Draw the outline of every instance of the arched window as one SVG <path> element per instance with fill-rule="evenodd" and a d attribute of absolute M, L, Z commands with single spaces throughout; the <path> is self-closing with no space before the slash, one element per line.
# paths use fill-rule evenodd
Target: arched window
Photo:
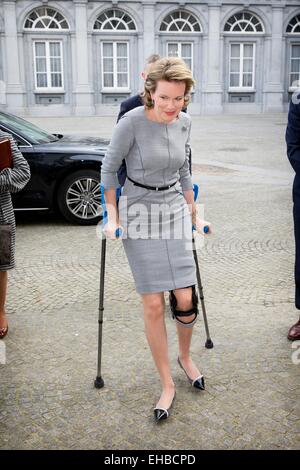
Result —
<path fill-rule="evenodd" d="M 202 32 L 201 26 L 198 20 L 195 16 L 188 12 L 182 10 L 178 10 L 171 13 L 166 16 L 162 22 L 160 28 L 161 32 L 181 33 Z"/>
<path fill-rule="evenodd" d="M 287 33 L 295 34 L 300 33 L 300 14 L 295 16 L 294 16 L 289 23 L 287 27 L 286 32 Z"/>
<path fill-rule="evenodd" d="M 128 40 L 120 40 L 110 39 L 109 35 L 105 40 L 101 41 L 102 78 L 102 85 L 104 90 L 123 90 L 129 88 L 129 62 L 130 42 L 128 36 Z M 137 31 L 136 23 L 125 11 L 115 8 L 104 11 L 104 12 L 99 15 L 94 24 L 94 30 L 104 32 L 121 32 L 129 33 Z"/>
<path fill-rule="evenodd" d="M 46 7 L 39 7 L 32 11 L 27 17 L 24 25 L 24 29 L 47 30 L 69 30 L 69 25 L 67 21 L 63 15 L 56 10 L 52 8 Z"/>
<path fill-rule="evenodd" d="M 166 47 L 167 56 L 172 56 L 179 57 L 184 60 L 189 68 L 193 71 L 194 42 L 187 33 L 201 33 L 202 31 L 201 25 L 198 19 L 192 14 L 183 10 L 176 10 L 167 15 L 163 20 L 160 26 L 160 32 L 171 33 L 170 36 L 174 34 L 171 40 L 167 40 Z M 179 35 L 181 33 L 188 35 L 182 40 Z M 174 37 L 176 33 L 179 37 Z"/>
<path fill-rule="evenodd" d="M 230 17 L 226 23 L 224 28 L 224 32 L 248 34 L 255 33 L 263 33 L 264 29 L 262 24 L 259 18 L 252 14 L 247 12 L 240 12 Z"/>
<path fill-rule="evenodd" d="M 297 42 L 293 42 L 290 46 L 290 55 L 289 62 L 290 60 L 289 69 L 289 86 L 291 89 L 298 88 L 300 83 L 300 44 L 299 39 Z M 300 34 L 300 13 L 291 19 L 288 24 L 286 29 L 286 33 L 293 34 Z"/>
<path fill-rule="evenodd" d="M 64 72 L 63 49 L 63 43 L 61 39 L 51 39 L 49 36 L 49 39 L 36 38 L 33 42 L 34 76 L 35 91 L 61 92 L 64 91 Z M 60 32 L 69 30 L 69 24 L 63 15 L 55 9 L 50 7 L 38 7 L 27 15 L 24 25 L 24 29 L 38 31 L 51 31 Z"/>
<path fill-rule="evenodd" d="M 125 12 L 119 9 L 111 9 L 102 13 L 96 20 L 94 24 L 94 30 L 111 31 L 136 31 L 137 29 L 134 20 Z"/>

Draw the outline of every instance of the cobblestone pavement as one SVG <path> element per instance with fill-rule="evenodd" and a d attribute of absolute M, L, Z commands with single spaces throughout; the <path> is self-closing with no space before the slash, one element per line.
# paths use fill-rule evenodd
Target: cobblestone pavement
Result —
<path fill-rule="evenodd" d="M 103 367 L 104 389 L 96 390 L 93 385 L 96 372 L 100 245 L 94 227 L 80 227 L 69 225 L 57 215 L 17 214 L 17 267 L 10 275 L 8 302 L 10 330 L 5 340 L 8 363 L 1 366 L 0 449 L 298 449 L 300 441 L 299 365 L 292 362 L 292 353 L 300 359 L 286 338 L 287 330 L 299 317 L 293 303 L 293 272 L 294 252 L 291 195 L 292 173 L 285 155 L 284 133 L 287 115 L 274 115 L 194 117 L 193 122 L 193 146 L 194 180 L 201 184 L 200 198 L 205 207 L 205 218 L 213 223 L 214 234 L 199 251 L 200 264 L 210 328 L 215 348 L 206 350 L 203 320 L 196 323 L 192 346 L 193 357 L 206 377 L 207 391 L 198 393 L 192 389 L 176 363 L 177 343 L 175 327 L 166 308 L 166 317 L 172 369 L 178 393 L 170 418 L 160 425 L 154 423 L 152 409 L 160 395 L 160 385 L 144 333 L 142 310 L 120 241 L 108 242 L 104 322 Z M 95 118 L 31 119 L 45 128 L 52 130 L 110 136 L 114 117 Z"/>

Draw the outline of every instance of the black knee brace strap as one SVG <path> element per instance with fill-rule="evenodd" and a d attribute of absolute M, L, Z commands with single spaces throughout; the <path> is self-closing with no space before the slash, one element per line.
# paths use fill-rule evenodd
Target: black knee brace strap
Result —
<path fill-rule="evenodd" d="M 195 285 L 191 286 L 192 288 L 192 299 L 193 307 L 187 311 L 185 311 L 177 310 L 177 299 L 172 289 L 170 292 L 170 298 L 169 296 L 170 306 L 171 310 L 173 319 L 175 319 L 178 323 L 187 328 L 188 328 L 192 327 L 195 323 L 196 322 L 198 313 L 199 313 L 198 308 L 198 297 L 196 293 Z M 189 322 L 185 322 L 181 321 L 179 317 L 187 317 L 192 315 L 195 314 L 195 318 L 191 321 Z"/>

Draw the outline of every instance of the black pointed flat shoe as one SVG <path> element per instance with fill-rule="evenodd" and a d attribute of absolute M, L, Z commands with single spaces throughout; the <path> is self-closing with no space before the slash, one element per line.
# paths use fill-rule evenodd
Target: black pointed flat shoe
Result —
<path fill-rule="evenodd" d="M 168 409 L 164 408 L 157 408 L 159 407 L 154 408 L 154 413 L 155 421 L 157 422 L 167 419 L 169 416 L 169 412 L 173 404 L 175 398 L 176 392 L 175 392 L 171 403 Z"/>
<path fill-rule="evenodd" d="M 189 382 L 192 386 L 193 387 L 200 390 L 205 390 L 205 385 L 204 376 L 202 375 L 193 380 L 189 377 L 180 361 L 179 356 L 178 359 L 178 363 L 179 365 L 185 373 L 187 377 Z"/>
<path fill-rule="evenodd" d="M 168 409 L 156 408 L 155 407 L 154 412 L 155 419 L 158 423 L 158 421 L 163 420 L 168 418 L 169 414 L 169 413 Z"/>

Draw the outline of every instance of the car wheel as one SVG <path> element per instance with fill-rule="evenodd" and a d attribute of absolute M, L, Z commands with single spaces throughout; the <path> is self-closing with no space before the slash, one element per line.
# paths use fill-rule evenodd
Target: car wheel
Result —
<path fill-rule="evenodd" d="M 100 172 L 92 170 L 80 170 L 69 175 L 62 183 L 58 191 L 57 200 L 58 206 L 63 216 L 70 222 L 82 225 L 89 225 L 96 224 L 102 217 L 101 193 L 100 186 Z"/>

